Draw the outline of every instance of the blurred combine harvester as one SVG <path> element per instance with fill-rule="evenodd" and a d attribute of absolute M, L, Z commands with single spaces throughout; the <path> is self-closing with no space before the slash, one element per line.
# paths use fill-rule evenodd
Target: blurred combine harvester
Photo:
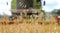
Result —
<path fill-rule="evenodd" d="M 0 3 L 0 15 L 3 16 L 5 14 L 9 16 L 13 15 L 11 13 L 11 4 L 12 0 L 1 0 Z"/>
<path fill-rule="evenodd" d="M 17 9 L 27 9 L 32 8 L 37 9 L 41 9 L 41 0 L 17 0 Z"/>
<path fill-rule="evenodd" d="M 18 15 L 19 13 L 18 13 L 18 9 L 19 11 L 21 10 L 24 15 L 25 12 L 22 11 L 25 9 L 26 12 L 28 8 L 28 12 L 25 13 L 30 14 L 29 16 L 33 14 L 36 14 L 37 15 L 38 14 L 38 10 L 37 9 L 41 9 L 39 10 L 40 11 L 42 10 L 42 5 L 41 5 L 42 3 L 41 3 L 41 0 L 16 0 L 17 1 L 17 10 L 15 10 L 14 12 L 11 13 L 11 2 L 12 2 L 12 0 L 5 0 L 4 1 L 2 0 L 0 1 L 0 13 L 2 15 L 6 14 L 6 15 L 11 16 L 12 14 L 14 14 L 14 13 Z M 36 9 L 36 13 L 35 10 L 34 10 L 34 13 L 33 10 L 30 9 Z M 32 11 L 31 13 L 30 11 Z M 15 12 L 15 11 L 17 11 Z M 5 6 L 4 6 L 5 5 Z M 22 10 L 21 9 L 22 9 Z M 13 10 L 12 11 L 13 11 Z M 20 12 L 21 13 L 21 12 Z"/>
<path fill-rule="evenodd" d="M 30 17 L 31 16 L 34 14 L 37 15 L 41 12 L 43 11 L 41 11 L 42 9 L 42 5 L 41 0 L 17 0 L 17 10 L 16 11 L 12 11 L 13 16 L 15 14 L 16 15 L 23 14 L 21 15 L 25 14 L 25 17 L 26 15 Z M 22 12 L 22 13 L 21 14 L 21 12 Z"/>

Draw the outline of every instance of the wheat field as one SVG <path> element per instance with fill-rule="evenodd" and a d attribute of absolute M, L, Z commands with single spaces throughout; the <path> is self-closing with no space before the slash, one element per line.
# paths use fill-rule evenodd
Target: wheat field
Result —
<path fill-rule="evenodd" d="M 6 17 L 4 17 L 4 22 L 0 22 L 0 33 L 60 33 L 60 26 L 57 24 L 53 18 L 52 19 L 51 21 L 47 22 L 39 19 L 35 20 L 34 19 L 28 20 L 24 20 L 24 19 L 20 17 L 21 18 L 17 20 L 17 19 L 12 22 L 8 22 Z M 14 23 L 13 24 L 13 22 L 14 22 Z"/>
<path fill-rule="evenodd" d="M 9 25 L 11 24 L 4 25 L 0 24 L 0 33 L 60 33 L 60 26 L 56 25 L 51 25 L 53 24 L 47 25 L 41 25 L 36 23 L 36 24 L 23 23 L 19 23 L 21 24 L 13 24 Z"/>

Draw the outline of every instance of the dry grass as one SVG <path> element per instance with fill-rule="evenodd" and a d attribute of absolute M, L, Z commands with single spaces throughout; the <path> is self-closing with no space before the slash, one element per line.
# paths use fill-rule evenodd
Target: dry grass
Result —
<path fill-rule="evenodd" d="M 60 26 L 59 26 L 54 22 L 56 22 L 55 19 L 52 20 L 48 22 L 43 20 L 38 19 L 36 20 L 33 19 L 29 20 L 24 20 L 24 19 L 20 17 L 21 19 L 20 18 L 18 22 L 18 19 L 13 21 L 15 23 L 10 23 L 9 21 L 9 24 L 6 17 L 4 17 L 5 24 L 4 22 L 0 23 L 0 33 L 60 33 Z M 2 25 L 2 23 L 3 23 L 3 24 Z"/>
<path fill-rule="evenodd" d="M 52 32 L 56 33 L 56 32 L 60 33 L 60 26 L 56 25 L 51 25 L 53 24 L 48 25 L 44 25 L 36 24 L 31 24 L 27 23 L 23 23 L 21 24 L 10 24 L 4 25 L 0 24 L 0 33 L 50 33 L 48 32 L 52 33 Z"/>

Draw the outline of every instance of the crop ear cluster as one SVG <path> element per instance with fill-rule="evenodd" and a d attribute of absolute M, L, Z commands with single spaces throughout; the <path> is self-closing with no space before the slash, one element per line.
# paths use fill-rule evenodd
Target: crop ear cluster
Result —
<path fill-rule="evenodd" d="M 52 20 L 50 21 L 41 20 L 40 18 L 36 19 L 30 18 L 32 19 L 25 19 L 21 16 L 16 19 L 15 19 L 12 21 L 10 23 L 7 16 L 4 16 L 3 21 L 4 22 L 0 22 L 0 32 L 3 33 L 59 33 L 60 31 L 60 27 L 54 23 L 56 22 L 53 16 L 52 18 L 51 16 Z"/>

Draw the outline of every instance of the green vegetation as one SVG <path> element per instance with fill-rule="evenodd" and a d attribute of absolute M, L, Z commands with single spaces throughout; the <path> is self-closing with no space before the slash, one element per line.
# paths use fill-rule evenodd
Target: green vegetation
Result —
<path fill-rule="evenodd" d="M 34 0 L 33 8 L 36 9 L 41 9 L 41 2 L 39 1 L 38 3 L 37 0 Z"/>
<path fill-rule="evenodd" d="M 57 16 L 58 14 L 60 17 L 60 8 L 57 12 Z"/>
<path fill-rule="evenodd" d="M 54 9 L 52 12 L 52 14 L 56 14 L 60 16 L 60 9 Z"/>
<path fill-rule="evenodd" d="M 12 3 L 11 7 L 12 5 L 12 9 L 16 9 L 16 0 L 13 0 Z"/>

